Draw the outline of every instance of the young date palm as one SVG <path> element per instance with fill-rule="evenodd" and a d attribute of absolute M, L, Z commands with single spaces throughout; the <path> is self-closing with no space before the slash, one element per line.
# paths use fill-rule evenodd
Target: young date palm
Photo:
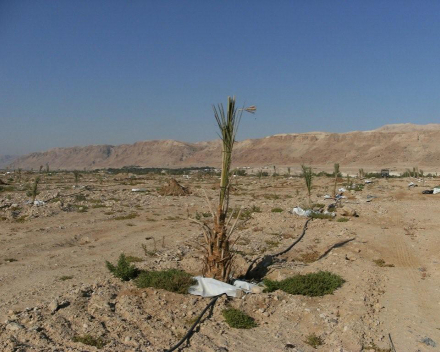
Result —
<path fill-rule="evenodd" d="M 31 190 L 32 204 L 34 203 L 38 194 L 38 185 L 40 181 L 40 176 L 37 176 L 32 186 Z"/>
<path fill-rule="evenodd" d="M 334 183 L 333 196 L 335 199 L 336 195 L 337 181 L 337 180 L 339 173 L 340 168 L 339 163 L 335 163 L 334 166 Z"/>
<path fill-rule="evenodd" d="M 233 234 L 237 220 L 230 228 L 229 225 L 232 219 L 232 215 L 227 219 L 227 215 L 229 207 L 230 175 L 230 170 L 232 159 L 232 153 L 239 124 L 244 111 L 253 113 L 257 110 L 255 106 L 237 109 L 235 101 L 235 97 L 228 97 L 228 102 L 226 112 L 222 104 L 213 107 L 214 115 L 220 131 L 219 135 L 222 141 L 222 165 L 218 208 L 215 213 L 211 210 L 214 220 L 213 229 L 205 223 L 197 222 L 202 225 L 206 244 L 206 254 L 204 258 L 203 276 L 209 277 L 224 281 L 228 281 L 231 272 L 232 260 L 232 254 L 230 250 L 232 245 L 231 236 Z M 237 217 L 238 220 L 240 212 Z"/>
<path fill-rule="evenodd" d="M 304 165 L 301 165 L 303 173 L 302 174 L 302 175 L 304 178 L 306 184 L 307 192 L 308 190 L 309 206 L 311 203 L 311 192 L 312 186 L 313 172 L 311 167 L 308 167 Z"/>

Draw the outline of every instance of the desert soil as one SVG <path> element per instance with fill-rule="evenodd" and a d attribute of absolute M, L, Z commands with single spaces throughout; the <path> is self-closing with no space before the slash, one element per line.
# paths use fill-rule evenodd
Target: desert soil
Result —
<path fill-rule="evenodd" d="M 158 190 L 168 180 L 168 176 L 145 176 L 84 174 L 75 188 L 72 174 L 62 173 L 43 177 L 37 199 L 47 202 L 42 206 L 30 206 L 25 191 L 0 192 L 0 351 L 94 351 L 98 349 L 72 340 L 75 336 L 88 334 L 107 342 L 102 351 L 164 351 L 181 338 L 209 299 L 148 288 L 140 290 L 130 282 L 122 282 L 110 275 L 104 261 L 116 262 L 120 253 L 137 257 L 136 267 L 148 270 L 178 268 L 196 275 L 200 274 L 202 251 L 198 244 L 202 242 L 201 231 L 188 217 L 208 212 L 204 192 L 215 202 L 218 179 L 207 177 L 178 178 L 179 182 L 191 190 L 188 196 L 160 196 Z M 360 217 L 347 216 L 348 222 L 338 222 L 344 211 L 338 207 L 336 220 L 313 219 L 301 242 L 270 267 L 267 277 L 280 280 L 293 275 L 325 270 L 342 276 L 347 282 L 333 294 L 320 297 L 307 297 L 281 292 L 251 294 L 235 299 L 220 298 L 212 312 L 181 350 L 189 351 L 390 351 L 390 337 L 397 351 L 437 351 L 440 345 L 440 258 L 439 225 L 440 195 L 423 195 L 422 190 L 438 185 L 438 179 L 427 179 L 417 187 L 408 188 L 409 179 L 379 179 L 358 192 L 345 192 L 347 198 L 342 201 L 345 211 L 354 209 Z M 300 234 L 306 219 L 291 213 L 292 207 L 308 203 L 304 183 L 301 178 L 239 177 L 234 180 L 231 206 L 255 209 L 248 220 L 239 225 L 234 276 L 242 275 L 251 261 L 258 256 L 277 252 L 291 244 Z M 255 318 L 258 328 L 239 330 L 228 327 L 221 313 L 225 307 L 239 308 Z M 332 191 L 332 178 L 317 178 L 312 193 L 312 202 L 330 204 L 322 197 Z M 322 338 L 323 344 L 315 349 L 306 343 L 307 336 L 313 333 Z M 332 250 L 320 260 L 316 258 L 333 244 L 351 238 L 355 240 Z M 132 192 L 132 188 L 145 188 L 146 192 Z M 382 259 L 386 266 L 379 266 L 373 261 Z M 31 182 L 33 175 L 22 176 Z M 283 212 L 271 212 L 275 208 L 281 208 Z"/>

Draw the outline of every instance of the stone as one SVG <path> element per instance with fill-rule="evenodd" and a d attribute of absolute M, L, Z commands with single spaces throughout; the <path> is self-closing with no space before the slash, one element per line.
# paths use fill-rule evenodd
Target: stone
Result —
<path fill-rule="evenodd" d="M 6 329 L 13 331 L 16 331 L 24 328 L 23 326 L 15 322 L 11 322 L 6 325 Z"/>

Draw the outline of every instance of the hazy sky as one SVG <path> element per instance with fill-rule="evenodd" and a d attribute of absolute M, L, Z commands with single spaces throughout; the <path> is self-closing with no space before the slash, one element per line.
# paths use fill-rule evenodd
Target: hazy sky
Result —
<path fill-rule="evenodd" d="M 319 130 L 338 132 L 373 129 L 384 124 L 406 122 L 421 123 L 440 122 L 440 1 L 299 1 L 226 1 L 142 0 L 42 1 L 0 0 L 0 154 L 19 154 L 63 146 L 130 143 L 150 139 L 175 139 L 185 141 L 202 141 L 216 138 L 216 127 L 211 108 L 212 103 L 225 102 L 228 95 L 236 95 L 240 103 L 255 104 L 258 109 L 256 116 L 244 116 L 238 139 L 262 137 L 270 134 Z"/>

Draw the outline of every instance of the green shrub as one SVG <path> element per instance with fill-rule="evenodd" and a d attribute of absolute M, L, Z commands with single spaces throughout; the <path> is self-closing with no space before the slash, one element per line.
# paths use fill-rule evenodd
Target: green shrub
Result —
<path fill-rule="evenodd" d="M 76 195 L 75 196 L 75 200 L 78 201 L 86 201 L 86 196 L 83 194 L 78 194 Z"/>
<path fill-rule="evenodd" d="M 87 335 L 79 336 L 74 336 L 73 338 L 73 342 L 78 342 L 87 345 L 96 347 L 99 349 L 103 348 L 105 346 L 106 342 L 101 338 L 100 337 L 96 338 L 88 334 Z"/>
<path fill-rule="evenodd" d="M 272 292 L 279 289 L 287 293 L 298 295 L 304 295 L 313 297 L 316 296 L 322 296 L 327 294 L 331 294 L 346 281 L 339 276 L 328 272 L 320 271 L 320 272 L 303 275 L 296 275 L 281 281 L 274 281 L 267 279 L 263 280 L 266 287 L 266 292 Z"/>
<path fill-rule="evenodd" d="M 333 217 L 331 214 L 317 213 L 312 213 L 310 216 L 311 218 L 316 219 L 326 219 L 330 220 L 334 218 Z"/>
<path fill-rule="evenodd" d="M 138 277 L 135 281 L 136 286 L 140 288 L 153 287 L 159 289 L 163 289 L 168 291 L 173 292 L 184 294 L 188 293 L 189 286 L 196 284 L 196 280 L 193 279 L 192 275 L 183 271 L 175 269 L 168 269 L 170 270 L 156 271 L 143 271 Z"/>
<path fill-rule="evenodd" d="M 323 342 L 322 338 L 318 336 L 314 333 L 307 336 L 305 341 L 304 342 L 316 349 L 319 346 L 323 344 Z"/>
<path fill-rule="evenodd" d="M 139 271 L 135 266 L 131 264 L 124 254 L 122 253 L 119 258 L 117 263 L 116 266 L 107 261 L 106 260 L 106 265 L 109 270 L 114 276 L 119 278 L 124 281 L 128 281 L 137 277 L 139 273 Z"/>
<path fill-rule="evenodd" d="M 138 214 L 134 212 L 127 215 L 124 215 L 113 218 L 116 220 L 127 220 L 136 218 L 138 215 Z"/>
<path fill-rule="evenodd" d="M 349 219 L 345 217 L 340 217 L 342 218 L 338 218 L 337 222 L 348 222 L 349 220 Z"/>
<path fill-rule="evenodd" d="M 382 267 L 394 267 L 394 264 L 388 264 L 382 259 L 375 259 L 377 260 L 373 260 L 373 261 L 377 266 Z"/>
<path fill-rule="evenodd" d="M 272 209 L 271 208 L 271 212 L 276 213 L 280 213 L 284 211 L 282 208 L 277 207 Z"/>
<path fill-rule="evenodd" d="M 240 329 L 250 329 L 258 326 L 254 319 L 245 313 L 237 309 L 231 308 L 227 309 L 224 309 L 222 312 L 223 317 L 225 318 L 226 322 L 230 327 Z"/>

